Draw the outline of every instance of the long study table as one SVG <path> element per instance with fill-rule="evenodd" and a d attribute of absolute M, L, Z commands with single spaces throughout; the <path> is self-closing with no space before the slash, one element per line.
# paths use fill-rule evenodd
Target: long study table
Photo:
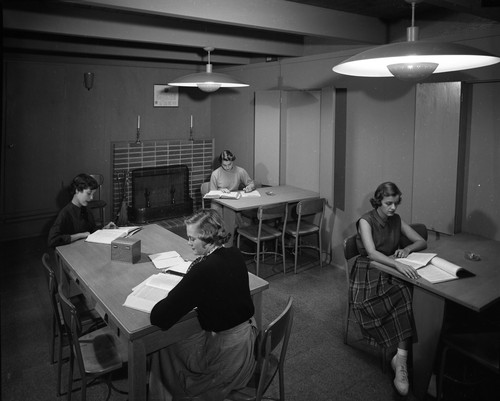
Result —
<path fill-rule="evenodd" d="M 223 218 L 228 232 L 234 233 L 236 222 L 236 214 L 241 211 L 255 209 L 260 206 L 271 205 L 282 203 L 295 203 L 301 200 L 319 198 L 319 193 L 287 185 L 270 187 L 262 187 L 257 189 L 261 197 L 242 197 L 238 199 L 211 199 L 223 207 Z M 232 245 L 232 238 L 228 246 Z"/>
<path fill-rule="evenodd" d="M 386 265 L 375 262 L 371 264 L 383 271 L 398 277 L 413 284 L 413 306 L 418 342 L 413 344 L 413 392 L 418 399 L 425 400 L 433 368 L 446 310 L 445 306 L 447 302 L 454 302 L 479 313 L 487 309 L 500 300 L 500 242 L 469 234 L 462 233 L 451 236 L 441 235 L 430 235 L 428 242 L 428 247 L 424 252 L 437 253 L 439 257 L 443 258 L 472 272 L 475 276 L 439 283 L 433 284 L 422 278 L 411 280 Z M 465 251 L 470 251 L 480 255 L 481 261 L 474 261 L 464 258 Z"/>
<path fill-rule="evenodd" d="M 77 284 L 90 302 L 122 341 L 128 344 L 128 370 L 129 400 L 141 401 L 146 399 L 146 361 L 147 355 L 171 344 L 201 329 L 194 311 L 190 312 L 169 330 L 163 331 L 150 324 L 149 314 L 125 307 L 123 303 L 134 287 L 158 271 L 149 259 L 147 255 L 159 252 L 175 250 L 186 260 L 194 260 L 194 255 L 186 240 L 156 224 L 143 226 L 143 229 L 132 237 L 141 240 L 141 260 L 134 264 L 111 260 L 110 245 L 98 244 L 80 241 L 56 248 L 56 257 L 60 271 L 60 279 L 64 285 L 71 281 Z M 254 275 L 249 272 L 250 288 L 255 308 L 255 317 L 260 328 L 262 319 L 262 294 L 269 286 L 268 282 Z"/>

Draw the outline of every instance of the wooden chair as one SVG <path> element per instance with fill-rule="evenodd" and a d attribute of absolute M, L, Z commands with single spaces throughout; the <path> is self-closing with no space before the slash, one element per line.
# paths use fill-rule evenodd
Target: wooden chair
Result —
<path fill-rule="evenodd" d="M 293 321 L 294 310 L 293 307 L 293 298 L 290 297 L 284 310 L 274 321 L 270 323 L 264 332 L 260 334 L 260 340 L 258 344 L 257 365 L 254 376 L 244 389 L 234 390 L 226 398 L 233 401 L 259 401 L 263 399 L 265 393 L 274 379 L 277 373 L 279 378 L 279 398 L 273 398 L 265 397 L 265 399 L 269 399 L 285 401 L 284 380 L 284 366 L 287 349 Z M 279 350 L 273 353 L 280 346 Z"/>
<path fill-rule="evenodd" d="M 360 254 L 356 243 L 356 233 L 344 239 L 343 245 L 344 255 L 346 262 L 346 280 L 347 298 L 345 315 L 344 320 L 344 343 L 348 345 L 348 339 L 349 323 L 354 322 L 358 323 L 356 319 L 351 318 L 351 314 L 352 306 L 350 296 L 350 276 L 353 265 L 354 264 L 349 261 Z M 419 223 L 409 225 L 427 241 L 428 233 L 425 225 L 420 223 Z M 385 371 L 386 361 L 386 349 L 381 347 L 380 347 L 382 362 L 382 370 Z M 411 242 L 403 235 L 400 240 L 400 247 L 404 247 Z"/>
<path fill-rule="evenodd" d="M 271 253 L 275 255 L 275 260 L 278 253 L 278 242 L 281 237 L 282 250 L 281 254 L 283 265 L 283 272 L 286 272 L 285 256 L 284 237 L 287 214 L 287 208 L 285 203 L 275 205 L 265 205 L 259 207 L 257 211 L 257 217 L 258 223 L 243 227 L 239 227 L 236 231 L 237 235 L 237 247 L 240 248 L 240 240 L 242 236 L 255 243 L 256 247 L 255 259 L 256 263 L 256 275 L 259 276 L 259 267 L 261 254 L 264 261 L 265 255 Z M 275 241 L 275 252 L 261 251 L 261 244 L 271 240 Z"/>
<path fill-rule="evenodd" d="M 202 204 L 202 208 L 205 208 L 205 202 L 204 195 L 206 195 L 210 190 L 210 182 L 205 182 L 203 183 L 202 183 L 200 188 Z"/>
<path fill-rule="evenodd" d="M 63 358 L 63 350 L 67 336 L 67 330 L 62 319 L 60 308 L 57 298 L 58 285 L 55 273 L 51 265 L 49 253 L 44 253 L 42 257 L 42 264 L 47 278 L 49 295 L 52 312 L 51 333 L 51 340 L 49 348 L 50 352 L 50 364 L 57 363 L 57 397 L 63 393 L 61 386 L 62 366 L 65 361 Z M 95 311 L 87 308 L 85 301 L 82 296 L 76 296 L 71 298 L 71 302 L 75 307 L 77 311 L 81 326 L 85 332 L 95 329 L 104 325 L 103 321 Z M 57 360 L 55 357 L 56 342 L 58 342 L 57 348 L 58 352 Z"/>
<path fill-rule="evenodd" d="M 444 334 L 443 339 L 444 347 L 441 356 L 440 365 L 437 380 L 437 391 L 436 400 L 441 401 L 443 394 L 443 382 L 445 378 L 447 357 L 450 352 L 455 352 L 499 375 L 500 373 L 500 331 L 492 332 L 480 332 L 458 333 Z"/>
<path fill-rule="evenodd" d="M 287 222 L 285 233 L 295 239 L 294 248 L 294 272 L 297 273 L 297 264 L 299 248 L 309 248 L 317 250 L 319 254 L 320 267 L 322 267 L 322 227 L 326 201 L 323 197 L 319 199 L 303 200 L 299 202 L 296 207 L 297 219 L 294 221 Z M 318 246 L 304 245 L 300 243 L 300 238 L 312 234 L 316 234 L 318 238 Z M 304 218 L 315 215 L 318 220 L 318 223 L 310 222 Z"/>
<path fill-rule="evenodd" d="M 127 360 L 128 355 L 126 346 L 120 341 L 108 327 L 104 327 L 86 334 L 82 336 L 82 327 L 75 306 L 64 296 L 61 286 L 59 286 L 57 296 L 60 306 L 62 319 L 67 330 L 70 347 L 70 353 L 67 398 L 70 401 L 73 390 L 73 383 L 74 381 L 73 374 L 75 359 L 79 370 L 81 379 L 81 400 L 85 401 L 87 388 L 90 381 L 107 374 L 108 393 L 106 400 L 109 400 L 112 388 L 121 393 L 125 393 L 113 387 L 111 380 L 111 373 L 120 369 Z"/>
<path fill-rule="evenodd" d="M 99 209 L 99 219 L 100 219 L 99 223 L 101 227 L 105 225 L 105 210 L 107 203 L 101 199 L 101 189 L 104 182 L 104 177 L 100 174 L 90 174 L 90 176 L 94 178 L 98 182 L 98 187 L 96 190 L 96 194 L 95 199 L 88 202 L 88 209 Z"/>

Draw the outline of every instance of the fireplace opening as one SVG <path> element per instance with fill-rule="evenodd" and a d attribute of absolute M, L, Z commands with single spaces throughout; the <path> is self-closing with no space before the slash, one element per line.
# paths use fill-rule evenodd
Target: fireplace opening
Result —
<path fill-rule="evenodd" d="M 145 223 L 158 220 L 183 216 L 191 214 L 193 210 L 193 201 L 189 195 L 189 168 L 185 165 L 170 165 L 172 166 L 153 167 L 149 167 L 132 170 L 131 175 L 132 193 L 131 191 L 132 201 L 130 220 L 134 223 Z"/>

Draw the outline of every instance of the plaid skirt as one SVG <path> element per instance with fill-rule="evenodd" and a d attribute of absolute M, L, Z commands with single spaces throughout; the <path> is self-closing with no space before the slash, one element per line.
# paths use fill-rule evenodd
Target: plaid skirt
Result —
<path fill-rule="evenodd" d="M 350 296 L 352 304 L 353 312 L 360 325 L 363 336 L 370 344 L 388 348 L 396 345 L 400 342 L 411 337 L 416 341 L 416 335 L 412 307 L 412 299 L 411 288 L 399 279 L 370 266 L 370 260 L 365 257 L 358 257 L 350 274 Z"/>

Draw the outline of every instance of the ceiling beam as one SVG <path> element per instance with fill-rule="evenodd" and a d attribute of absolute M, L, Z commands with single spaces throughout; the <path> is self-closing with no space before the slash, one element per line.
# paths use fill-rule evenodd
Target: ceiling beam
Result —
<path fill-rule="evenodd" d="M 294 57 L 303 55 L 303 45 L 301 37 L 276 34 L 274 38 L 267 38 L 256 34 L 253 36 L 236 28 L 230 33 L 214 26 L 206 27 L 202 24 L 191 21 L 180 21 L 145 15 L 139 16 L 111 13 L 104 13 L 98 10 L 90 10 L 86 11 L 71 9 L 62 13 L 4 9 L 4 29 L 11 30 L 98 39 L 125 41 L 132 43 L 144 43 L 162 46 L 183 46 L 201 49 L 206 46 L 233 51 Z"/>
<path fill-rule="evenodd" d="M 500 21 L 500 5 L 497 0 L 495 6 L 492 6 L 493 2 L 489 2 L 484 0 L 425 0 L 425 2 L 443 8 L 462 13 L 466 13 L 490 20 Z"/>
<path fill-rule="evenodd" d="M 138 13 L 143 13 L 188 20 L 198 21 L 263 30 L 309 36 L 333 38 L 370 44 L 378 44 L 385 43 L 387 36 L 387 28 L 385 24 L 376 18 L 295 3 L 279 0 L 150 0 L 146 1 L 136 0 L 59 0 L 59 2 Z"/>

